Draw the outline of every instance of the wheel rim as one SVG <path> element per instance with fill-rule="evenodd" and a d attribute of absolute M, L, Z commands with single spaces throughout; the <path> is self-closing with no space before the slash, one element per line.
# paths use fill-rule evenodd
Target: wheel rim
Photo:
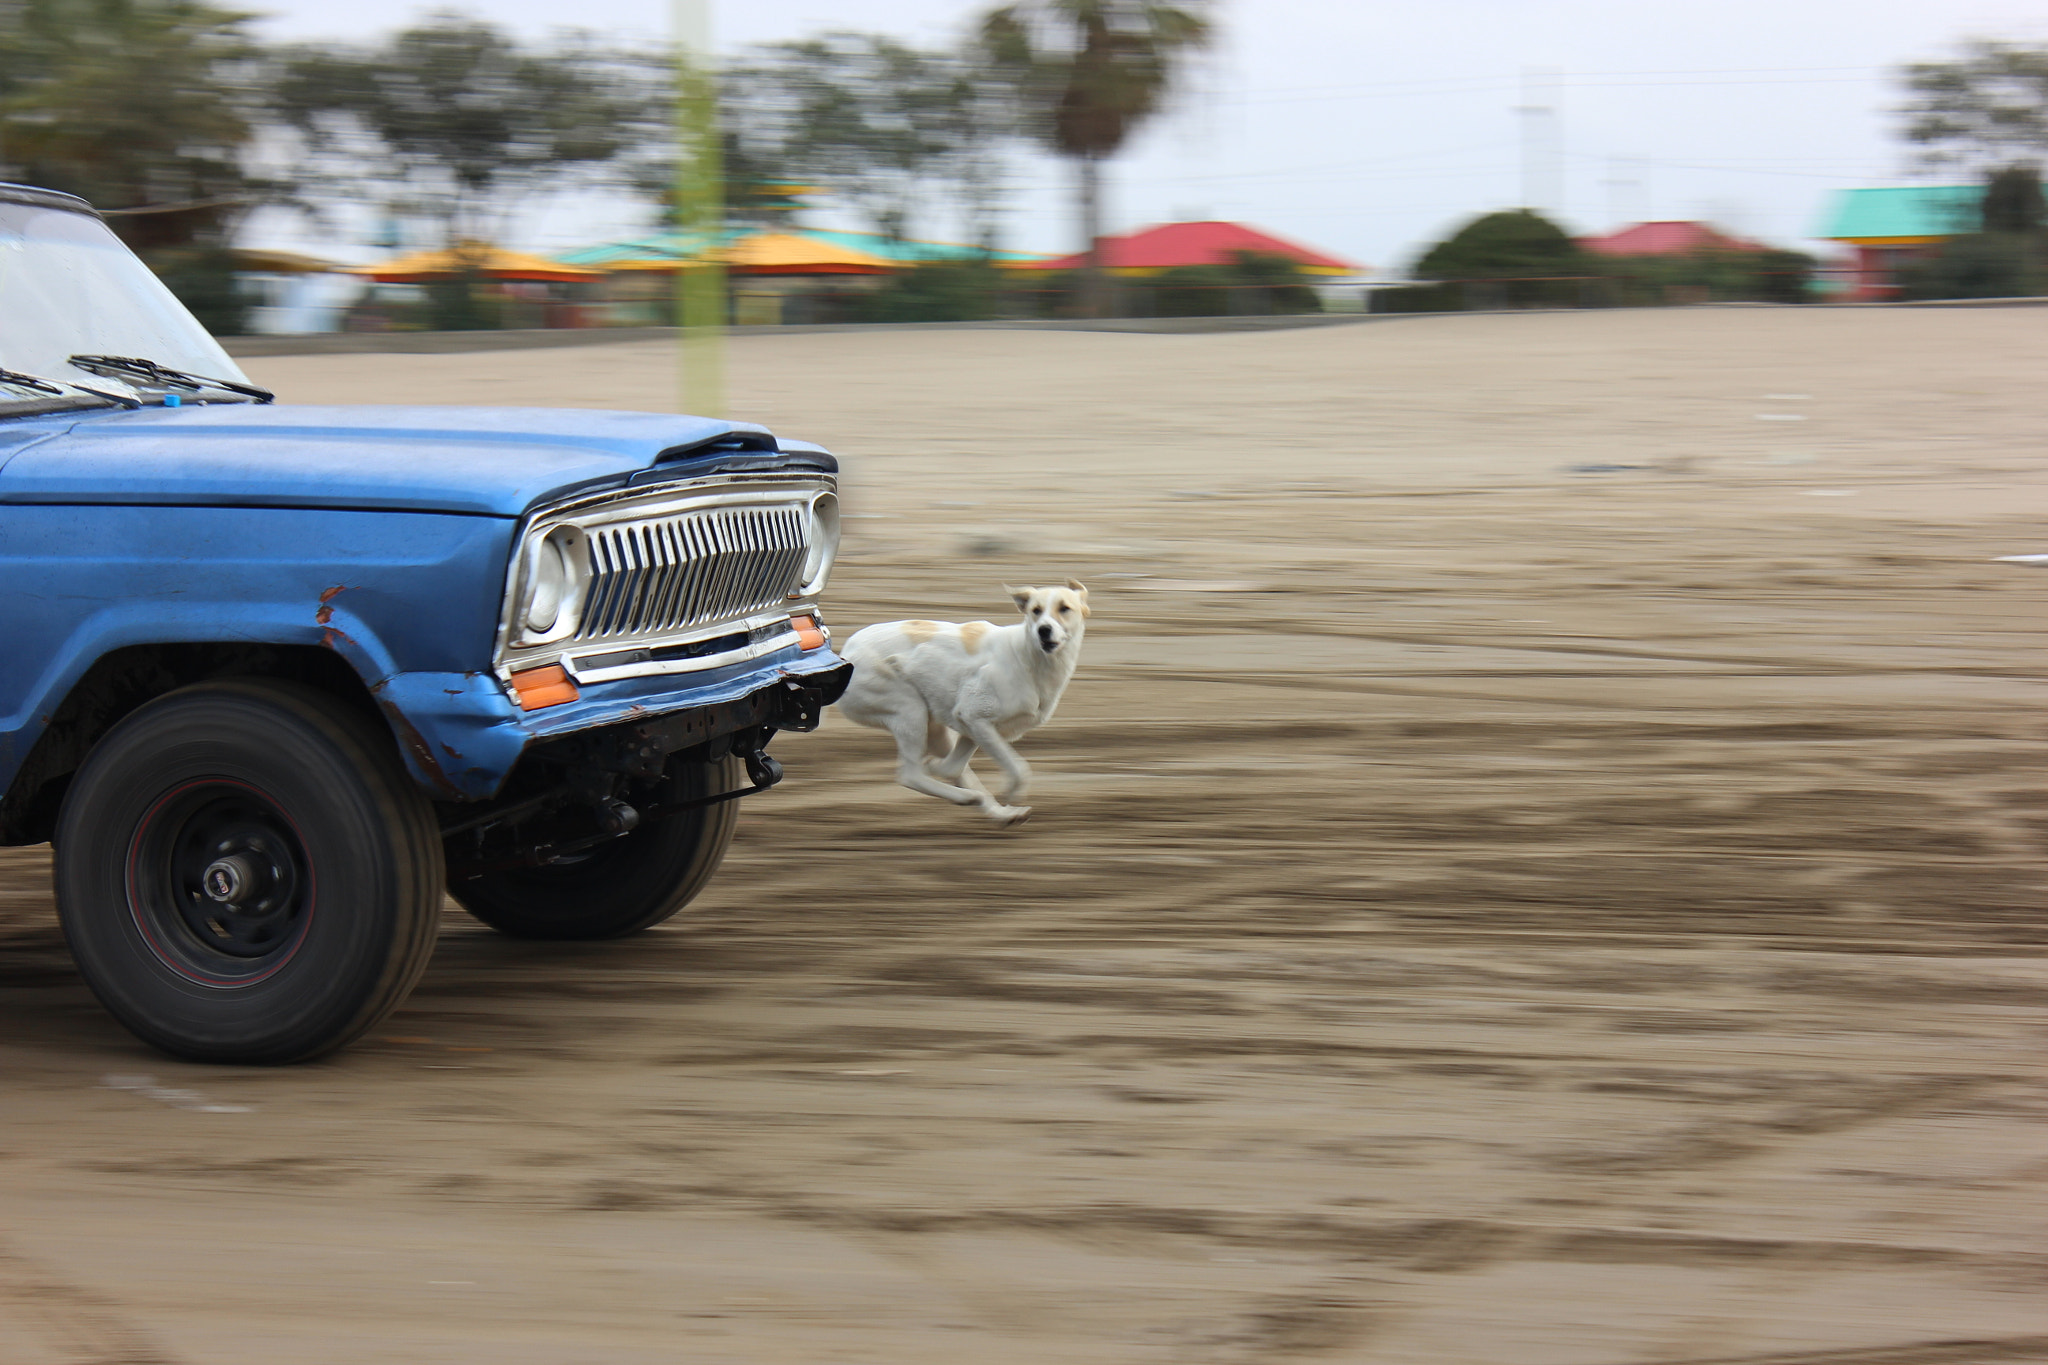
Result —
<path fill-rule="evenodd" d="M 296 825 L 276 802 L 253 786 L 227 778 L 186 783 L 160 797 L 138 823 L 127 859 L 127 897 L 136 926 L 158 959 L 178 975 L 200 984 L 223 988 L 252 984 L 280 970 L 296 952 L 310 926 L 315 903 L 313 872 Z"/>

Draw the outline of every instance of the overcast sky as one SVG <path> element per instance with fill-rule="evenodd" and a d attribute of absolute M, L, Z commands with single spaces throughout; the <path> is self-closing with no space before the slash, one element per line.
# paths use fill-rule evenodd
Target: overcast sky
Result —
<path fill-rule="evenodd" d="M 1891 116 L 1899 63 L 1943 56 L 1967 35 L 2048 40 L 2048 12 L 2035 0 L 1732 0 L 1676 5 L 1637 0 L 1219 0 L 1219 41 L 1176 111 L 1143 133 L 1111 167 L 1108 211 L 1113 230 L 1200 216 L 1241 220 L 1369 266 L 1398 268 L 1466 216 L 1524 202 L 1524 73 L 1539 73 L 1528 103 L 1554 107 L 1554 153 L 1536 157 L 1536 196 L 1579 233 L 1649 218 L 1703 218 L 1776 243 L 1805 246 L 1831 189 L 1906 182 L 1911 167 Z M 987 0 L 709 0 L 719 50 L 839 28 L 867 29 L 935 45 L 958 37 Z M 568 22 L 617 37 L 666 38 L 674 29 L 670 0 L 496 0 L 461 7 L 533 36 Z M 408 22 L 429 8 L 406 0 L 254 0 L 272 38 L 364 40 Z M 1038 156 L 1016 156 L 1005 246 L 1063 251 L 1075 248 L 1064 166 Z M 642 229 L 628 203 L 559 203 L 525 221 L 520 245 L 554 250 Z"/>

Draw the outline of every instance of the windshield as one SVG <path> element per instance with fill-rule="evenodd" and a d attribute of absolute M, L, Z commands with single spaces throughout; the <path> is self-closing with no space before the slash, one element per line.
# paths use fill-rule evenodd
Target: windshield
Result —
<path fill-rule="evenodd" d="M 246 382 L 242 372 L 176 298 L 100 219 L 87 213 L 33 201 L 37 193 L 0 187 L 0 368 L 123 394 L 138 390 L 121 379 L 89 374 L 68 364 L 68 357 L 79 354 L 145 357 L 160 364 L 215 378 Z"/>

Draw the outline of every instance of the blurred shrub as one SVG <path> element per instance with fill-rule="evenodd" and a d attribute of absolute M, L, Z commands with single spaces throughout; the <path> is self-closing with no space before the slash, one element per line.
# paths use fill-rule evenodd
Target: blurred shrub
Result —
<path fill-rule="evenodd" d="M 1801 252 L 1785 250 L 1708 250 L 1679 255 L 1601 258 L 1599 269 L 1613 277 L 1615 301 L 1639 306 L 1671 303 L 1749 301 L 1793 304 L 1811 301 L 1815 259 Z"/>
<path fill-rule="evenodd" d="M 1903 268 L 1898 276 L 1902 297 L 1909 299 L 1943 299 L 2021 297 L 2048 293 L 2048 258 L 2040 234 L 1984 232 L 1951 237 L 1932 256 Z"/>
<path fill-rule="evenodd" d="M 1981 230 L 1947 238 L 1934 254 L 1903 269 L 1899 274 L 1902 296 L 1909 299 L 2020 297 L 2048 293 L 2048 201 L 2044 196 L 2038 170 L 2021 164 L 1994 171 L 1987 176 L 1981 211 Z"/>
<path fill-rule="evenodd" d="M 946 261 L 921 264 L 894 274 L 879 290 L 860 296 L 856 306 L 860 321 L 880 322 L 976 321 L 997 317 L 1002 309 L 1003 280 L 997 267 L 985 261 Z"/>
<path fill-rule="evenodd" d="M 1229 264 L 1173 267 L 1151 276 L 1118 279 L 1124 311 L 1137 316 L 1182 317 L 1315 313 L 1322 311 L 1321 299 L 1310 284 L 1311 277 L 1295 261 L 1277 254 L 1237 251 Z"/>
<path fill-rule="evenodd" d="M 430 279 L 424 286 L 427 298 L 426 325 L 430 330 L 443 331 L 494 330 L 504 326 L 502 299 L 484 297 L 485 277 L 475 270 Z"/>
<path fill-rule="evenodd" d="M 1574 276 L 1562 278 L 1453 280 L 1373 290 L 1368 310 L 1375 313 L 1415 313 L 1478 310 L 1602 307 L 1620 302 L 1615 280 Z"/>
<path fill-rule="evenodd" d="M 1465 307 L 1462 287 L 1457 284 L 1437 283 L 1376 289 L 1369 296 L 1368 311 L 1375 313 L 1421 313 L 1459 311 Z"/>

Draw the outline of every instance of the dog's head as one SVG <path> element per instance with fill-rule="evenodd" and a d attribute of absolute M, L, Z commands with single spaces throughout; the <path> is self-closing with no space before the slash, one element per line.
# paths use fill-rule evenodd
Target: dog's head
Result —
<path fill-rule="evenodd" d="M 1090 613 L 1087 588 L 1073 579 L 1068 579 L 1065 587 L 1038 587 L 1012 588 L 1005 585 L 1024 617 L 1028 637 L 1045 653 L 1053 654 L 1065 647 L 1078 644 L 1084 632 L 1086 619 Z"/>

